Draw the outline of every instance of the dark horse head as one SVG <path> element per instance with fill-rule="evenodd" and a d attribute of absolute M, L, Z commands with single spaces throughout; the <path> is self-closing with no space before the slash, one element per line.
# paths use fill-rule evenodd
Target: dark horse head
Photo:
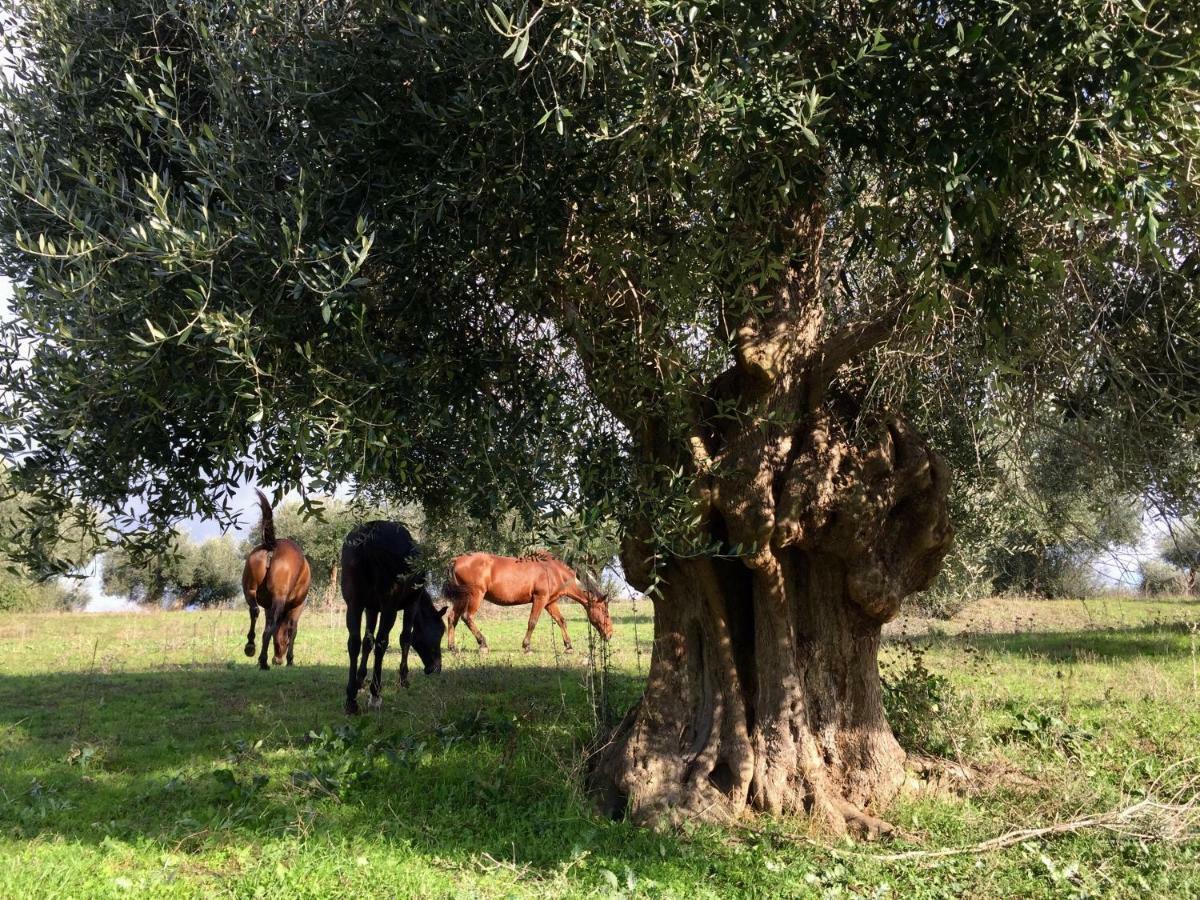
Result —
<path fill-rule="evenodd" d="M 433 603 L 430 593 L 423 588 L 417 590 L 413 608 L 411 644 L 423 664 L 425 673 L 430 675 L 440 673 L 442 668 L 441 655 L 441 645 L 446 629 L 443 618 L 448 608 L 437 608 Z"/>

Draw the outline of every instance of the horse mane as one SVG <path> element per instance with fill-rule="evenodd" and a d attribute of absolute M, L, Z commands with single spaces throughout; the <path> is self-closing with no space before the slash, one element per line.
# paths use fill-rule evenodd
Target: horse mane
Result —
<path fill-rule="evenodd" d="M 522 560 L 542 562 L 556 562 L 561 561 L 545 549 L 538 549 L 529 552 L 520 557 Z"/>
<path fill-rule="evenodd" d="M 262 513 L 262 544 L 269 551 L 273 551 L 276 546 L 276 537 L 274 527 L 273 514 L 270 503 L 261 490 L 256 488 L 255 491 L 257 495 Z"/>
<path fill-rule="evenodd" d="M 604 597 L 603 591 L 603 587 L 600 582 L 596 579 L 592 573 L 585 569 L 580 571 L 578 578 L 579 581 L 586 591 L 594 595 L 598 598 Z"/>

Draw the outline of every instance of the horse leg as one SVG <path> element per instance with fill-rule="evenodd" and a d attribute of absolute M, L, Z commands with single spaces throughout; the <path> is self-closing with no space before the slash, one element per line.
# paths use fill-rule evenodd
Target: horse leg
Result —
<path fill-rule="evenodd" d="M 267 661 L 268 649 L 280 624 L 276 618 L 276 606 L 272 597 L 271 605 L 267 607 L 258 664 L 261 670 L 269 670 L 269 666 Z"/>
<path fill-rule="evenodd" d="M 527 629 L 522 645 L 522 650 L 527 654 L 532 652 L 531 647 L 531 639 L 537 622 L 543 610 L 547 604 L 546 597 L 539 595 L 535 595 L 533 599 L 531 612 L 529 617 Z"/>
<path fill-rule="evenodd" d="M 414 614 L 411 606 L 404 608 L 401 632 L 401 661 L 399 671 L 399 678 L 401 686 L 407 688 L 409 684 L 408 673 L 408 654 L 411 643 Z"/>
<path fill-rule="evenodd" d="M 455 628 L 460 616 L 459 605 L 460 601 L 456 600 L 447 615 L 447 647 L 450 652 L 457 653 L 458 649 L 456 645 L 455 634 Z"/>
<path fill-rule="evenodd" d="M 289 642 L 286 659 L 287 666 L 293 666 L 294 646 L 296 637 L 298 630 L 298 615 L 289 621 L 290 627 Z"/>
<path fill-rule="evenodd" d="M 388 648 L 390 632 L 395 622 L 396 616 L 395 610 L 385 610 L 381 613 L 374 643 L 374 664 L 370 688 L 369 709 L 378 710 L 382 706 L 381 697 L 382 672 L 384 656 Z"/>
<path fill-rule="evenodd" d="M 359 691 L 365 685 L 369 658 L 374 642 L 374 635 L 379 614 L 377 610 L 369 609 L 366 612 L 366 627 L 363 639 L 357 678 L 357 684 Z"/>
<path fill-rule="evenodd" d="M 346 625 L 348 632 L 347 649 L 349 660 L 349 672 L 346 690 L 345 713 L 352 715 L 357 714 L 359 710 L 356 698 L 359 688 L 359 683 L 356 670 L 361 642 L 362 608 L 353 603 L 347 605 L 346 618 Z"/>
<path fill-rule="evenodd" d="M 557 604 L 557 598 L 546 605 L 546 611 L 557 625 L 560 629 L 563 638 L 564 648 L 566 652 L 573 652 L 573 647 L 567 631 L 564 618 Z"/>
<path fill-rule="evenodd" d="M 476 592 L 469 597 L 465 608 L 464 620 L 478 643 L 480 654 L 486 654 L 489 649 L 486 639 L 475 623 L 474 617 L 482 604 L 483 592 Z"/>
<path fill-rule="evenodd" d="M 256 626 L 259 613 L 259 609 L 256 598 L 247 596 L 246 600 L 248 605 L 250 620 L 249 630 L 247 636 L 247 640 L 244 650 L 245 656 L 253 658 L 256 644 L 255 637 Z"/>

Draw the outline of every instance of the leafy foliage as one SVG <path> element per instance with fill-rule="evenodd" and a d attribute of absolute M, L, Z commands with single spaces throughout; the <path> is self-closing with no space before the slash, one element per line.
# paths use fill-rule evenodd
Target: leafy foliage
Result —
<path fill-rule="evenodd" d="M 168 601 L 180 605 L 196 604 L 201 606 L 218 605 L 241 596 L 241 580 L 244 558 L 234 540 L 228 536 L 219 536 L 197 543 L 182 532 L 176 532 L 170 546 L 152 558 L 144 559 L 118 547 L 106 553 L 103 568 L 103 583 L 106 591 L 127 596 L 136 602 L 158 604 Z"/>
<path fill-rule="evenodd" d="M 17 283 L 16 322 L 5 334 L 0 444 L 47 521 L 82 499 L 119 528 L 161 545 L 170 522 L 193 513 L 227 518 L 226 500 L 239 479 L 320 488 L 350 479 L 431 510 L 462 509 L 486 521 L 513 509 L 528 522 L 565 513 L 648 523 L 661 542 L 693 540 L 692 472 L 677 461 L 700 403 L 717 420 L 737 413 L 714 379 L 734 358 L 736 323 L 758 313 L 796 253 L 820 256 L 828 334 L 887 336 L 861 344 L 843 386 L 878 407 L 939 390 L 985 424 L 1026 414 L 1082 424 L 1076 435 L 1133 492 L 1147 490 L 1171 503 L 1195 501 L 1195 483 L 1173 449 L 1196 438 L 1195 159 L 1196 40 L 1194 3 L 995 3 L 773 4 L 582 3 L 319 6 L 286 0 L 170 5 L 144 0 L 117 8 L 55 0 L 10 6 L 3 32 L 14 67 L 0 94 L 0 266 Z M 795 223 L 817 214 L 826 225 L 820 247 L 801 247 Z M 633 466 L 631 447 L 659 448 Z"/>
<path fill-rule="evenodd" d="M 900 655 L 882 675 L 883 699 L 890 723 L 898 740 L 907 751 L 933 756 L 958 758 L 975 750 L 982 739 L 977 720 L 965 698 L 945 676 L 931 671 L 925 663 L 925 650 L 917 644 L 905 643 L 900 645 Z"/>
<path fill-rule="evenodd" d="M 1079 759 L 1087 743 L 1096 737 L 1087 731 L 1066 721 L 1059 715 L 1044 708 L 1034 707 L 1025 708 L 1015 703 L 1010 705 L 1016 721 L 998 735 L 1002 740 L 1023 742 L 1031 745 L 1041 751 L 1052 753 L 1071 759 Z"/>
<path fill-rule="evenodd" d="M 1187 593 L 1188 586 L 1183 572 L 1168 563 L 1156 560 L 1146 560 L 1139 565 L 1140 587 L 1141 592 L 1149 596 L 1177 596 Z"/>
<path fill-rule="evenodd" d="M 1174 524 L 1168 533 L 1159 541 L 1159 554 L 1164 562 L 1179 569 L 1193 573 L 1200 568 L 1200 523 L 1193 517 Z"/>

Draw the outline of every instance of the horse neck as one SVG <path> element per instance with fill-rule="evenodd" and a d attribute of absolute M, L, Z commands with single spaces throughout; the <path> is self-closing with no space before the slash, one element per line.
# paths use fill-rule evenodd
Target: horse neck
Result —
<path fill-rule="evenodd" d="M 586 593 L 573 587 L 569 587 L 562 591 L 562 596 L 568 597 L 578 603 L 586 609 L 591 606 L 592 601 Z"/>

